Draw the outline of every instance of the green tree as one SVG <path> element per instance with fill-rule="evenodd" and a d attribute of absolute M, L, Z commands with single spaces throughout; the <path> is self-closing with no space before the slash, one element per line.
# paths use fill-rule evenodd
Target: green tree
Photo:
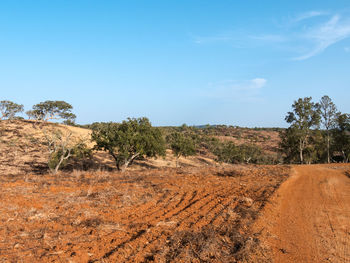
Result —
<path fill-rule="evenodd" d="M 220 162 L 233 163 L 231 164 L 242 163 L 247 163 L 245 164 L 254 163 L 261 163 L 263 160 L 263 155 L 261 150 L 258 146 L 250 144 L 244 144 L 237 146 L 232 142 L 225 142 L 227 143 L 222 143 L 213 153 L 217 156 L 217 160 Z"/>
<path fill-rule="evenodd" d="M 223 143 L 219 144 L 217 148 L 214 151 L 214 153 L 217 157 L 217 161 L 221 162 L 230 163 L 239 163 L 240 161 L 238 150 L 237 146 L 232 142 L 227 142 L 229 143 Z"/>
<path fill-rule="evenodd" d="M 298 146 L 299 158 L 300 163 L 304 163 L 304 152 L 309 146 L 309 141 L 311 134 L 311 127 L 318 127 L 320 122 L 320 114 L 319 105 L 312 102 L 312 97 L 306 97 L 304 98 L 300 98 L 292 104 L 293 112 L 288 112 L 285 118 L 286 121 L 291 124 L 290 128 L 293 128 L 289 131 L 293 131 L 293 135 L 297 138 L 298 142 Z"/>
<path fill-rule="evenodd" d="M 335 125 L 337 113 L 337 109 L 335 105 L 330 98 L 326 95 L 321 98 L 319 105 L 320 105 L 321 121 L 322 124 L 325 130 L 326 135 L 327 151 L 327 162 L 330 163 L 330 145 L 331 135 L 330 131 L 333 126 Z"/>
<path fill-rule="evenodd" d="M 165 154 L 165 143 L 161 131 L 157 128 L 153 127 L 147 118 L 143 117 L 138 119 L 132 118 L 128 118 L 128 120 L 121 123 L 103 123 L 95 124 L 92 134 L 92 140 L 96 142 L 96 148 L 98 149 L 107 151 L 114 159 L 118 170 L 124 171 L 136 158 L 145 157 L 155 157 L 159 155 L 164 156 Z"/>
<path fill-rule="evenodd" d="M 0 120 L 4 119 L 8 119 L 11 120 L 15 118 L 16 114 L 23 112 L 23 105 L 18 104 L 11 101 L 5 100 L 1 101 L 0 102 L 0 114 L 1 112 Z"/>
<path fill-rule="evenodd" d="M 349 161 L 350 153 L 350 115 L 348 114 L 344 114 L 338 113 L 336 120 L 334 129 L 332 130 L 334 141 L 333 146 L 333 150 L 342 154 L 343 159 L 344 163 Z"/>
<path fill-rule="evenodd" d="M 195 155 L 196 151 L 196 145 L 194 140 L 189 136 L 183 133 L 179 132 L 174 132 L 167 136 L 167 140 L 173 153 L 176 158 L 176 168 L 178 165 L 178 160 L 180 156 L 186 157 L 188 156 Z"/>
<path fill-rule="evenodd" d="M 241 156 L 241 160 L 248 164 L 251 163 L 259 163 L 261 160 L 263 155 L 261 150 L 258 146 L 251 144 L 243 144 L 239 146 L 239 155 Z"/>
<path fill-rule="evenodd" d="M 48 100 L 35 105 L 34 105 L 32 110 L 26 112 L 26 114 L 30 117 L 28 118 L 33 118 L 33 119 L 46 122 L 50 120 L 61 120 L 59 119 L 75 121 L 74 120 L 77 116 L 71 112 L 73 108 L 72 105 L 64 101 L 52 101 Z"/>
<path fill-rule="evenodd" d="M 296 163 L 300 161 L 299 148 L 299 140 L 297 136 L 296 135 L 298 132 L 297 128 L 293 127 L 290 127 L 283 131 L 280 131 L 279 135 L 281 140 L 279 144 L 279 148 L 281 152 L 283 155 L 283 159 L 285 163 Z"/>

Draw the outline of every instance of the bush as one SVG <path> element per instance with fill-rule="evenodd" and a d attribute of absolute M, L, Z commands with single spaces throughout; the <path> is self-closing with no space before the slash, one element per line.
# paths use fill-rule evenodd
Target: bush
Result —
<path fill-rule="evenodd" d="M 258 146 L 250 144 L 244 144 L 237 146 L 232 142 L 224 143 L 219 144 L 217 148 L 214 151 L 214 153 L 217 157 L 217 161 L 235 164 L 240 163 L 264 163 L 265 158 L 262 151 Z"/>

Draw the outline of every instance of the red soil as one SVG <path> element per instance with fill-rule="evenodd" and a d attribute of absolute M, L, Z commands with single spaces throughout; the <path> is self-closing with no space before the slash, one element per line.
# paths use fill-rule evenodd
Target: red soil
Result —
<path fill-rule="evenodd" d="M 313 263 L 326 262 L 343 263 L 350 262 L 350 165 L 333 164 L 331 165 L 315 165 L 293 166 L 293 174 L 278 190 L 262 214 L 255 227 L 256 231 L 263 229 L 263 239 L 265 244 L 272 249 L 271 258 L 278 263 L 308 262 Z"/>
<path fill-rule="evenodd" d="M 126 174 L 98 172 L 93 174 L 76 172 L 69 174 L 53 175 L 2 176 L 0 180 L 1 185 L 0 202 L 0 262 L 11 262 L 182 262 L 221 262 L 254 261 L 253 257 L 259 246 L 258 236 L 250 231 L 250 227 L 269 197 L 287 176 L 289 168 L 280 166 L 241 166 L 224 170 L 216 168 L 189 170 L 179 170 L 171 169 L 126 172 Z"/>

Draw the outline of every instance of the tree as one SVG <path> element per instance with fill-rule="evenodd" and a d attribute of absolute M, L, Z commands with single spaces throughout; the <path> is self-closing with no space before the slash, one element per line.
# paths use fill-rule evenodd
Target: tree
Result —
<path fill-rule="evenodd" d="M 159 155 L 164 156 L 165 154 L 165 143 L 162 135 L 159 129 L 152 126 L 147 118 L 143 117 L 138 119 L 132 118 L 128 118 L 128 120 L 121 123 L 105 123 L 95 124 L 92 134 L 92 140 L 96 142 L 96 149 L 105 150 L 114 158 L 118 170 L 124 171 L 136 158 L 145 157 L 155 157 Z"/>
<path fill-rule="evenodd" d="M 327 151 L 327 162 L 330 163 L 330 129 L 335 125 L 337 113 L 337 109 L 335 105 L 330 98 L 326 95 L 321 98 L 319 105 L 320 105 L 321 120 L 321 124 L 322 123 L 326 133 Z"/>
<path fill-rule="evenodd" d="M 196 153 L 196 146 L 194 141 L 191 137 L 187 136 L 183 133 L 179 132 L 173 132 L 167 137 L 167 141 L 168 141 L 175 157 L 176 157 L 176 168 L 178 165 L 178 160 L 180 156 L 184 156 L 185 157 L 193 155 Z"/>
<path fill-rule="evenodd" d="M 70 132 L 66 133 L 68 134 L 63 134 L 63 132 L 59 130 L 55 130 L 52 132 L 44 132 L 45 137 L 47 146 L 48 148 L 49 156 L 48 165 L 50 170 L 53 174 L 57 174 L 58 171 L 62 164 L 72 156 L 72 153 L 74 146 L 71 145 L 71 139 L 72 133 Z"/>
<path fill-rule="evenodd" d="M 217 160 L 220 162 L 224 162 L 233 164 L 240 163 L 247 163 L 245 164 L 254 163 L 258 163 L 262 161 L 263 159 L 263 155 L 261 150 L 258 146 L 250 144 L 244 144 L 237 146 L 232 142 L 230 141 L 231 142 L 222 143 L 213 153 L 217 156 Z"/>
<path fill-rule="evenodd" d="M 258 163 L 262 157 L 263 155 L 261 150 L 258 146 L 250 144 L 243 144 L 239 146 L 239 153 L 241 157 L 241 160 L 248 164 L 251 163 Z"/>
<path fill-rule="evenodd" d="M 304 98 L 300 98 L 292 104 L 293 111 L 287 113 L 285 119 L 288 123 L 292 123 L 290 127 L 294 133 L 294 135 L 298 141 L 298 145 L 299 159 L 300 163 L 304 163 L 304 154 L 303 156 L 304 151 L 309 145 L 309 140 L 311 133 L 311 127 L 319 127 L 320 118 L 320 114 L 319 105 L 311 102 L 312 98 L 310 97 L 306 97 Z"/>
<path fill-rule="evenodd" d="M 218 145 L 218 146 L 214 151 L 214 153 L 217 157 L 217 161 L 221 162 L 230 163 L 239 163 L 240 161 L 238 155 L 238 149 L 236 145 L 232 142 L 231 141 L 227 143 L 222 143 Z"/>
<path fill-rule="evenodd" d="M 61 120 L 59 119 L 75 121 L 76 115 L 71 112 L 73 108 L 70 104 L 64 101 L 50 101 L 48 100 L 35 105 L 34 105 L 32 110 L 26 112 L 26 113 L 29 117 L 34 119 L 46 122 L 50 120 Z"/>
<path fill-rule="evenodd" d="M 333 146 L 333 150 L 341 154 L 344 162 L 348 162 L 349 161 L 350 153 L 350 115 L 348 114 L 344 114 L 338 113 L 335 122 L 335 126 L 333 130 L 332 130 L 334 141 Z"/>
<path fill-rule="evenodd" d="M 23 112 L 23 105 L 18 104 L 11 101 L 5 100 L 1 101 L 0 102 L 0 114 L 1 112 L 0 120 L 5 119 L 5 118 L 11 120 L 15 118 L 15 115 L 21 112 Z"/>

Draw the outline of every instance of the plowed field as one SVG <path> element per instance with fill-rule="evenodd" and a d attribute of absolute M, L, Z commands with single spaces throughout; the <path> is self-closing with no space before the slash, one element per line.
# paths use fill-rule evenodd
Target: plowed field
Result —
<path fill-rule="evenodd" d="M 218 168 L 178 170 L 174 169 L 135 171 L 123 174 L 102 172 L 94 173 L 85 173 L 75 172 L 58 176 L 46 175 L 32 175 L 12 177 L 1 176 L 0 209 L 0 262 L 7 262 L 221 262 L 254 261 L 254 255 L 264 254 L 259 244 L 259 234 L 251 232 L 250 227 L 269 197 L 287 176 L 290 168 L 282 166 L 240 166 L 223 170 Z"/>

